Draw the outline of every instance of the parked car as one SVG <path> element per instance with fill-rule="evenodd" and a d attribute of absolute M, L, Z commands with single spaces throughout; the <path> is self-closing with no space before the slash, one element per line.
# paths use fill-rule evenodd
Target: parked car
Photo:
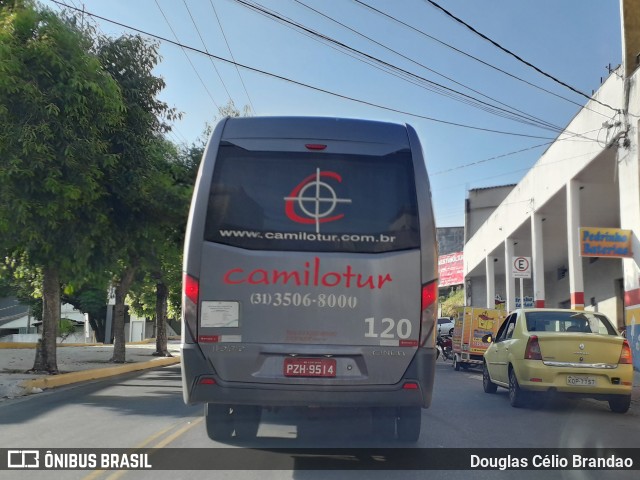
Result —
<path fill-rule="evenodd" d="M 440 317 L 437 321 L 437 335 L 453 335 L 453 332 L 455 324 L 453 320 L 448 317 Z"/>
<path fill-rule="evenodd" d="M 628 341 L 620 335 L 607 317 L 599 313 L 570 310 L 536 309 L 521 309 L 513 312 L 505 320 L 495 336 L 487 334 L 482 340 L 492 343 L 484 354 L 483 371 L 483 386 L 486 393 L 495 393 L 498 386 L 509 389 L 509 401 L 514 408 L 524 406 L 532 392 L 554 392 L 571 396 L 587 397 L 608 401 L 611 411 L 618 413 L 626 413 L 630 406 L 633 377 L 632 355 Z"/>

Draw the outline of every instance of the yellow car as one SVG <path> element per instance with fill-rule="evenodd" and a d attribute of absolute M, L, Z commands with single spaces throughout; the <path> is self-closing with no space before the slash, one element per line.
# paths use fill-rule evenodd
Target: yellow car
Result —
<path fill-rule="evenodd" d="M 626 413 L 630 406 L 633 377 L 632 355 L 628 341 L 619 335 L 616 329 L 606 316 L 599 313 L 570 310 L 542 309 L 518 309 L 507 317 L 495 336 L 487 335 L 482 340 L 492 343 L 484 354 L 483 371 L 483 388 L 486 393 L 495 393 L 498 386 L 508 388 L 510 402 L 513 407 L 520 407 L 526 404 L 530 392 L 555 392 L 572 396 L 588 397 L 608 401 L 611 411 L 618 413 Z"/>

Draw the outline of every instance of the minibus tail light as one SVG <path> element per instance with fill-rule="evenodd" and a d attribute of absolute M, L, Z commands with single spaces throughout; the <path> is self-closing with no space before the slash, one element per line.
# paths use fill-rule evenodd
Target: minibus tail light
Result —
<path fill-rule="evenodd" d="M 435 348 L 435 337 L 434 333 L 436 314 L 438 287 L 437 281 L 433 281 L 422 286 L 421 297 L 421 317 L 420 340 L 419 345 L 424 347 L 426 346 Z"/>
<path fill-rule="evenodd" d="M 199 291 L 199 284 L 198 280 L 194 278 L 187 274 L 184 274 L 184 283 L 183 281 L 184 294 L 190 301 L 197 305 L 198 301 Z"/>
<path fill-rule="evenodd" d="M 182 331 L 181 333 L 182 343 L 196 343 L 197 333 L 197 322 L 199 295 L 199 281 L 195 278 L 185 273 L 183 277 L 182 313 Z"/>
<path fill-rule="evenodd" d="M 436 282 L 432 282 L 422 287 L 422 309 L 423 311 L 432 305 L 433 305 L 437 297 L 437 286 Z"/>

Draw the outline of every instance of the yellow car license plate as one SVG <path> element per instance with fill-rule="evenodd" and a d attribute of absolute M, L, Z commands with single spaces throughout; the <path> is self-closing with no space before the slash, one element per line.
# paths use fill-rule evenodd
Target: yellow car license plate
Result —
<path fill-rule="evenodd" d="M 587 376 L 567 375 L 567 384 L 574 386 L 596 386 L 596 377 Z"/>

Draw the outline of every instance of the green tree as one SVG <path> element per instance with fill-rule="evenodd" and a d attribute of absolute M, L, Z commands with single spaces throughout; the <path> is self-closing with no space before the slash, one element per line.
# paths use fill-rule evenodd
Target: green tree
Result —
<path fill-rule="evenodd" d="M 165 210 L 158 194 L 158 186 L 164 183 L 164 141 L 162 137 L 170 128 L 169 123 L 177 117 L 176 111 L 156 98 L 165 85 L 162 79 L 153 75 L 152 69 L 160 62 L 157 44 L 148 42 L 139 36 L 126 35 L 117 38 L 99 37 L 97 44 L 97 51 L 104 67 L 120 86 L 126 109 L 124 123 L 111 135 L 109 150 L 120 158 L 119 168 L 107 179 L 110 190 L 109 200 L 110 220 L 118 242 L 113 253 L 115 300 L 113 327 L 114 331 L 114 350 L 112 361 L 116 363 L 124 363 L 126 358 L 124 327 L 126 297 L 158 231 L 157 224 L 163 221 Z"/>
<path fill-rule="evenodd" d="M 168 356 L 166 324 L 170 307 L 169 295 L 171 290 L 180 292 L 181 281 L 182 252 L 189 205 L 195 177 L 192 172 L 193 167 L 189 157 L 180 154 L 172 144 L 164 142 L 165 152 L 161 175 L 157 178 L 156 187 L 150 201 L 163 210 L 163 217 L 157 220 L 152 227 L 154 233 L 150 237 L 145 254 L 142 258 L 145 277 L 131 290 L 132 306 L 135 312 L 144 317 L 156 319 L 156 350 L 153 355 Z M 174 316 L 180 310 L 171 305 Z"/>
<path fill-rule="evenodd" d="M 109 283 L 107 279 L 100 280 L 96 279 L 89 282 L 78 290 L 63 292 L 62 300 L 88 316 L 89 323 L 95 334 L 97 342 L 102 343 L 106 342 L 105 336 L 107 295 Z"/>
<path fill-rule="evenodd" d="M 223 106 L 218 107 L 219 118 L 230 117 L 247 117 L 251 116 L 251 108 L 249 105 L 245 105 L 242 110 L 242 112 L 237 108 L 234 102 L 231 99 Z"/>
<path fill-rule="evenodd" d="M 0 12 L 0 203 L 0 248 L 5 257 L 21 256 L 42 273 L 43 335 L 37 350 L 33 370 L 57 373 L 56 344 L 60 311 L 61 284 L 81 283 L 86 272 L 98 265 L 103 258 L 109 224 L 104 202 L 110 192 L 105 190 L 105 175 L 117 162 L 117 152 L 109 151 L 107 141 L 122 121 L 123 105 L 117 82 L 103 69 L 98 58 L 91 54 L 92 40 L 89 34 L 45 9 L 36 8 L 31 2 L 3 3 Z"/>
<path fill-rule="evenodd" d="M 154 222 L 153 228 L 156 233 L 150 236 L 146 256 L 143 260 L 145 273 L 144 280 L 132 288 L 132 306 L 139 315 L 149 318 L 155 318 L 156 328 L 156 350 L 153 355 L 168 356 L 166 326 L 168 316 L 177 317 L 180 311 L 182 278 L 182 254 L 189 206 L 199 165 L 212 127 L 207 126 L 199 139 L 187 148 L 178 151 L 166 142 L 164 146 L 164 162 L 157 165 L 163 168 L 163 175 L 156 181 L 155 198 L 151 196 L 149 200 L 152 205 L 155 200 L 160 203 L 164 216 Z M 227 105 L 219 109 L 219 116 L 236 116 L 249 115 L 249 108 L 245 107 L 242 114 L 231 101 Z"/>
<path fill-rule="evenodd" d="M 42 321 L 42 276 L 41 271 L 37 268 L 32 268 L 23 254 L 4 258 L 4 263 L 0 264 L 0 297 L 10 296 L 14 297 L 22 304 L 28 306 L 30 313 L 34 320 Z"/>
<path fill-rule="evenodd" d="M 455 291 L 451 291 L 446 299 L 441 298 L 441 312 L 443 316 L 452 317 L 457 316 L 459 311 L 464 305 L 464 289 L 459 289 Z"/>

